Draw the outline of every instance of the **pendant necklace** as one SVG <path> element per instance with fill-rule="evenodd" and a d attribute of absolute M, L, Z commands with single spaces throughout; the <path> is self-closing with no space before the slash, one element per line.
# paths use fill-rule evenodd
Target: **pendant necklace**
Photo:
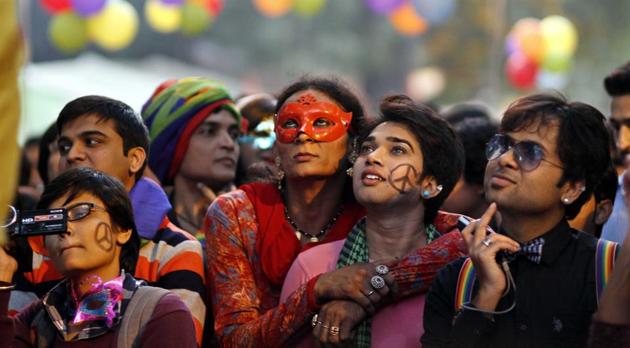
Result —
<path fill-rule="evenodd" d="M 287 208 L 285 205 L 284 211 L 286 219 L 293 228 L 295 230 L 295 234 L 298 240 L 301 240 L 302 236 L 308 237 L 310 243 L 314 243 L 319 242 L 322 237 L 328 232 L 335 223 L 343 211 L 343 204 L 335 214 L 320 231 L 316 234 L 311 234 L 300 229 L 290 216 Z"/>

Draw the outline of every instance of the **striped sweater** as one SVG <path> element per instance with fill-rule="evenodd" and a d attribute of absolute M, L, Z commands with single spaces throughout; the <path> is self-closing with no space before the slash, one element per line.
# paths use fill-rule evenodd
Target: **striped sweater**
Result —
<path fill-rule="evenodd" d="M 144 178 L 138 181 L 130 193 L 136 225 L 141 238 L 140 254 L 134 275 L 135 278 L 147 281 L 149 285 L 165 288 L 178 295 L 193 315 L 197 342 L 201 344 L 204 322 L 206 314 L 203 255 L 201 244 L 189 233 L 177 227 L 166 217 L 166 213 L 171 207 L 161 187 L 148 179 Z M 17 281 L 21 286 L 12 293 L 9 305 L 11 313 L 17 311 L 46 293 L 63 277 L 54 268 L 50 259 L 37 251 L 43 248 L 43 239 L 29 241 L 33 248 L 32 271 L 22 274 L 25 281 Z"/>

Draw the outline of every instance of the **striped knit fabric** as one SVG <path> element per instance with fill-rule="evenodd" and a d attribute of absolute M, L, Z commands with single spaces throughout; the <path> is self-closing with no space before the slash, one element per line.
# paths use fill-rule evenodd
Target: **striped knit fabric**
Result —
<path fill-rule="evenodd" d="M 185 79 L 167 81 L 159 86 L 143 107 L 141 113 L 149 132 L 151 143 L 148 161 L 150 167 L 163 185 L 171 185 L 172 181 L 180 166 L 194 130 L 214 111 L 218 109 L 225 109 L 232 113 L 240 125 L 241 115 L 236 109 L 232 99 L 223 85 L 216 81 L 195 77 L 183 78 Z"/>

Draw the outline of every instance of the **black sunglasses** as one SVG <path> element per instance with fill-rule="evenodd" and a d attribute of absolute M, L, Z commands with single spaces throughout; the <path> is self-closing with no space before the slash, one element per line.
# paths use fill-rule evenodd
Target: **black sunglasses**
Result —
<path fill-rule="evenodd" d="M 524 171 L 531 171 L 535 169 L 540 165 L 541 161 L 547 162 L 559 168 L 563 168 L 563 167 L 548 160 L 544 159 L 544 151 L 541 145 L 532 141 L 523 141 L 516 143 L 508 137 L 502 134 L 495 134 L 486 145 L 486 158 L 489 160 L 495 160 L 512 148 L 514 159 Z"/>
<path fill-rule="evenodd" d="M 80 220 L 84 218 L 90 214 L 92 210 L 99 210 L 106 211 L 106 209 L 95 205 L 93 203 L 89 203 L 78 203 L 66 209 L 67 213 L 68 221 L 75 221 Z"/>

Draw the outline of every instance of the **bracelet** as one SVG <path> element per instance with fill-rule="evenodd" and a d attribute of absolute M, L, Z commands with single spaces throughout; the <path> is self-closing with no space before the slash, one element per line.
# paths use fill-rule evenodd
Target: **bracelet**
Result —
<path fill-rule="evenodd" d="M 11 290 L 15 288 L 16 286 L 15 284 L 11 284 L 11 285 L 4 286 L 0 286 L 0 291 L 9 290 Z"/>

